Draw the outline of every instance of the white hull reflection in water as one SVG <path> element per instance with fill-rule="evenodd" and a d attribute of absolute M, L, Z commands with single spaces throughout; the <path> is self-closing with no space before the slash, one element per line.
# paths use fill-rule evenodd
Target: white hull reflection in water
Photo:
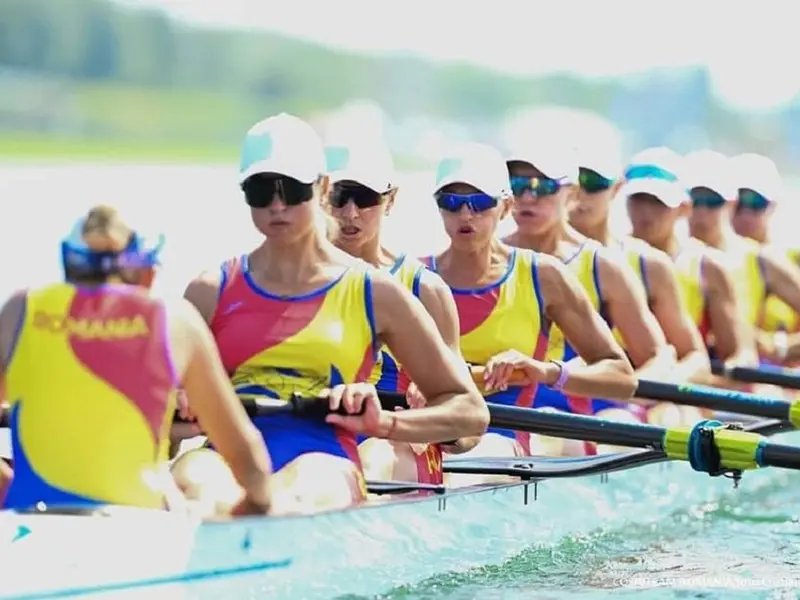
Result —
<path fill-rule="evenodd" d="M 181 517 L 134 511 L 108 517 L 4 514 L 0 518 L 0 563 L 4 568 L 0 598 L 75 597 L 88 593 L 129 593 L 149 597 L 183 593 L 187 597 L 201 599 L 246 598 L 329 598 L 344 594 L 368 595 L 386 592 L 398 586 L 418 583 L 435 575 L 501 563 L 531 547 L 553 545 L 567 537 L 657 522 L 675 512 L 735 494 L 730 480 L 694 473 L 686 464 L 672 463 L 652 465 L 609 474 L 553 480 L 421 498 L 398 499 L 367 508 L 308 517 L 253 519 L 197 525 Z M 768 484 L 774 473 L 766 470 L 745 475 L 743 483 L 751 489 Z"/>

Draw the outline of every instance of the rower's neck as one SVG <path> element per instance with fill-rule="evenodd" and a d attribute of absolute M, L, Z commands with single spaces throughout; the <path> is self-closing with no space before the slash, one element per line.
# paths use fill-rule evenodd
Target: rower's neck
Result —
<path fill-rule="evenodd" d="M 567 237 L 568 229 L 576 234 L 576 231 L 564 223 L 560 223 L 547 231 L 535 234 L 525 233 L 518 229 L 507 238 L 510 244 L 516 247 L 530 249 L 542 253 L 552 255 L 558 254 L 559 244 Z"/>
<path fill-rule="evenodd" d="M 661 242 L 654 243 L 650 244 L 657 249 L 663 251 L 673 258 L 677 256 L 681 249 L 681 245 L 677 237 L 674 233 Z"/>
<path fill-rule="evenodd" d="M 728 249 L 736 240 L 739 237 L 730 225 L 723 224 L 715 231 L 713 231 L 705 235 L 692 235 L 708 246 L 724 251 Z"/>
<path fill-rule="evenodd" d="M 490 274 L 497 254 L 502 245 L 499 241 L 493 240 L 486 245 L 480 247 L 467 249 L 460 249 L 452 246 L 442 255 L 437 260 L 440 266 L 455 273 L 457 278 L 475 282 Z"/>
<path fill-rule="evenodd" d="M 283 244 L 267 239 L 255 250 L 251 254 L 251 264 L 255 262 L 255 268 L 273 281 L 279 281 L 288 287 L 296 286 L 301 287 L 320 272 L 320 265 L 331 260 L 338 250 L 335 246 L 326 239 L 315 234 L 311 234 L 299 242 L 295 241 L 290 244 Z"/>
<path fill-rule="evenodd" d="M 378 268 L 387 267 L 393 265 L 396 260 L 397 256 L 390 252 L 381 245 L 379 237 L 375 237 L 365 242 L 357 247 L 350 248 L 343 245 L 336 245 L 342 250 Z"/>
<path fill-rule="evenodd" d="M 600 243 L 604 246 L 608 246 L 612 244 L 615 239 L 610 230 L 609 221 L 608 216 L 605 219 L 593 226 L 585 227 L 578 227 L 573 225 L 574 229 L 585 237 L 592 239 Z"/>

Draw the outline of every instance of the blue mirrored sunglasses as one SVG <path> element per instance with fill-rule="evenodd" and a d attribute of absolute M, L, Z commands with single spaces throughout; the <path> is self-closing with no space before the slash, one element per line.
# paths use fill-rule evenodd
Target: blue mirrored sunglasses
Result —
<path fill-rule="evenodd" d="M 481 193 L 466 194 L 444 193 L 439 193 L 435 196 L 438 207 L 443 210 L 454 213 L 459 212 L 465 205 L 472 213 L 478 213 L 487 211 L 497 206 L 498 200 L 491 196 Z"/>

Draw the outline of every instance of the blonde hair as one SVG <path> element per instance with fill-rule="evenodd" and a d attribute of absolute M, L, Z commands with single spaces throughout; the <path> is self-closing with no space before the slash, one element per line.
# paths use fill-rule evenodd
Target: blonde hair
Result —
<path fill-rule="evenodd" d="M 83 240 L 89 249 L 96 252 L 120 252 L 128 246 L 134 233 L 131 227 L 124 221 L 115 208 L 107 205 L 99 205 L 90 209 L 85 218 L 81 233 Z"/>

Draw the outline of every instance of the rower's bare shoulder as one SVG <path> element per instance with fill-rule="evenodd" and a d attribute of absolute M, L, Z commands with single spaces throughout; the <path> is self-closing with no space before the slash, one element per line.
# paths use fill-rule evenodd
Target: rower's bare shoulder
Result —
<path fill-rule="evenodd" d="M 641 251 L 642 260 L 643 259 L 648 281 L 651 283 L 663 281 L 671 279 L 675 279 L 675 268 L 674 263 L 670 256 L 665 252 L 661 250 L 645 244 Z"/>
<path fill-rule="evenodd" d="M 204 318 L 206 323 L 210 323 L 216 309 L 217 303 L 222 283 L 222 277 L 220 269 L 203 271 L 189 282 L 184 292 L 183 298 L 190 303 L 200 314 Z"/>
<path fill-rule="evenodd" d="M 576 286 L 580 287 L 580 283 L 575 276 L 561 260 L 556 257 L 547 254 L 535 252 L 536 262 L 536 271 L 543 297 L 546 305 L 552 305 L 557 304 L 565 298 L 568 294 L 568 290 Z"/>
<path fill-rule="evenodd" d="M 420 277 L 420 297 L 425 305 L 425 298 L 432 298 L 440 301 L 445 300 L 452 299 L 452 292 L 450 288 L 440 275 L 426 268 L 422 270 Z"/>
<path fill-rule="evenodd" d="M 730 264 L 726 255 L 721 251 L 715 248 L 708 247 L 703 250 L 703 265 L 702 270 L 705 281 L 706 288 L 710 291 L 718 291 L 727 290 L 732 294 L 733 284 L 733 277 Z"/>

